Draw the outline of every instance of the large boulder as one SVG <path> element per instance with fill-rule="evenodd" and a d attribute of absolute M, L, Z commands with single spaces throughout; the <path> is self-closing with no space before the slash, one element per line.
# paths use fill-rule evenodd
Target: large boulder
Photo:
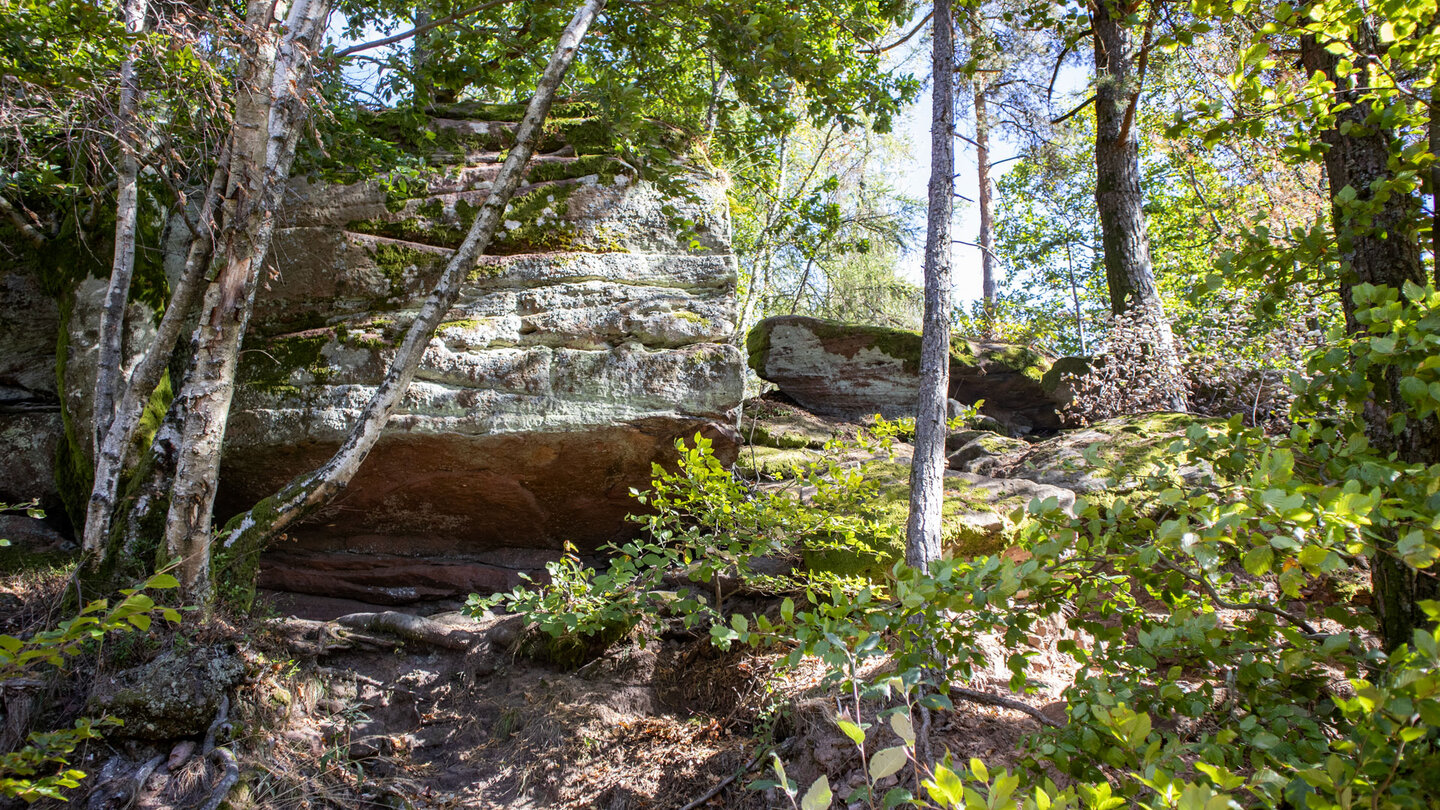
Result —
<path fill-rule="evenodd" d="M 559 550 L 567 540 L 588 548 L 629 534 L 630 488 L 647 486 L 654 463 L 673 460 L 675 440 L 706 434 L 722 459 L 734 460 L 733 410 L 741 400 L 743 357 L 734 346 L 736 274 L 723 186 L 713 179 L 694 176 L 687 199 L 672 198 L 632 176 L 623 165 L 555 140 L 533 163 L 527 180 L 507 209 L 503 232 L 471 271 L 459 299 L 433 337 L 408 393 L 346 494 L 294 532 L 285 557 L 263 566 L 275 584 L 318 592 L 345 578 L 344 596 L 390 600 L 421 555 L 442 566 L 425 574 L 424 595 L 433 596 L 451 583 L 457 593 L 514 579 L 479 559 L 507 548 Z M 226 443 L 217 508 L 223 519 L 325 461 L 339 446 L 382 377 L 400 339 L 489 192 L 514 125 L 503 122 L 444 119 L 433 122 L 455 163 L 396 194 L 378 180 L 335 185 L 301 180 L 292 184 L 244 353 Z M 319 566 L 337 576 L 298 576 L 293 554 L 339 553 L 350 558 Z M 341 573 L 367 565 L 375 570 L 362 577 Z M 696 223 L 692 232 L 676 229 L 681 218 Z"/>
<path fill-rule="evenodd" d="M 760 321 L 747 337 L 750 368 L 801 405 L 817 413 L 850 418 L 876 413 L 891 418 L 916 414 L 921 335 L 911 331 L 875 326 L 847 324 L 801 316 L 777 316 Z M 951 346 L 949 397 L 967 405 L 984 400 L 983 412 L 1014 432 L 1051 431 L 1061 427 L 1055 403 L 1040 383 L 1052 361 L 1046 355 L 1016 344 L 955 338 Z"/>
<path fill-rule="evenodd" d="M 227 693 L 245 677 L 245 664 L 234 651 L 219 645 L 178 647 L 163 652 L 152 661 L 100 679 L 94 685 L 88 703 L 90 712 L 114 717 L 124 722 L 119 736 L 159 741 L 165 741 L 202 734 L 211 726 Z"/>

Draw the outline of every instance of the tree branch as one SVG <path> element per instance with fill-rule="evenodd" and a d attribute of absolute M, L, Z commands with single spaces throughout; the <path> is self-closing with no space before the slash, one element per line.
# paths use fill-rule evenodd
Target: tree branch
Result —
<path fill-rule="evenodd" d="M 48 241 L 48 237 L 24 218 L 18 209 L 4 197 L 0 195 L 0 211 L 4 211 L 18 230 L 36 246 L 42 246 Z"/>
<path fill-rule="evenodd" d="M 464 9 L 455 13 L 386 38 L 356 45 L 346 48 L 331 55 L 330 59 L 340 59 L 360 52 L 390 45 L 479 13 L 488 9 L 509 3 L 512 0 L 488 0 L 486 2 Z"/>
<path fill-rule="evenodd" d="M 934 14 L 933 10 L 928 13 L 907 33 L 899 40 L 889 45 L 879 47 L 871 49 L 863 49 L 857 52 L 864 54 L 875 55 L 888 51 L 900 46 L 915 36 L 918 32 L 922 30 Z"/>
<path fill-rule="evenodd" d="M 1051 120 L 1051 125 L 1057 125 L 1067 120 L 1082 111 L 1083 109 L 1096 101 L 1096 95 L 1092 95 L 1079 105 L 1059 118 Z"/>
<path fill-rule="evenodd" d="M 976 690 L 952 686 L 948 694 L 952 697 L 958 697 L 970 702 L 1010 709 L 1024 713 L 1043 725 L 1059 729 L 1063 724 L 1052 719 L 1035 708 L 1017 700 Z"/>

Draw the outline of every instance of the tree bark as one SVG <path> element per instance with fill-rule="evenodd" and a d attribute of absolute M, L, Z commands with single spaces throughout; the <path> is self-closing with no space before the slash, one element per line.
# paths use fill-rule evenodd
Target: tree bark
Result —
<path fill-rule="evenodd" d="M 351 480 L 380 436 L 387 420 L 404 396 L 428 346 L 434 330 L 458 298 L 462 283 L 489 243 L 501 221 L 504 209 L 521 181 L 525 167 L 538 142 L 542 127 L 561 81 L 574 58 L 584 34 L 604 4 L 604 0 L 585 0 L 565 28 L 516 134 L 516 139 L 464 242 L 453 255 L 422 308 L 410 326 L 384 378 L 336 454 L 319 469 L 288 484 L 285 488 L 230 521 L 217 539 L 222 553 L 248 577 L 251 564 L 268 539 L 334 498 Z"/>
<path fill-rule="evenodd" d="M 329 17 L 329 0 L 293 0 L 277 45 L 271 44 L 270 32 L 278 9 L 266 0 L 253 0 L 246 15 L 250 30 L 262 32 L 241 71 L 233 131 L 230 179 L 224 204 L 225 224 L 217 244 L 215 278 L 207 288 L 194 341 L 194 366 L 179 397 L 185 417 L 182 442 L 166 524 L 165 545 L 168 554 L 180 557 L 179 577 L 188 597 L 199 602 L 208 596 L 211 518 L 226 420 L 232 399 L 239 349 L 252 310 L 259 274 L 268 253 L 280 191 L 288 177 L 306 105 L 302 95 L 309 83 L 313 56 Z"/>
<path fill-rule="evenodd" d="M 1392 179 L 1389 169 L 1394 133 L 1366 123 L 1371 105 L 1360 90 L 1348 89 L 1354 82 L 1337 74 L 1338 57 L 1309 35 L 1301 41 L 1301 61 L 1308 73 L 1322 72 L 1337 88 L 1334 102 L 1351 106 L 1337 112 L 1335 126 L 1321 135 L 1327 147 L 1324 160 L 1332 206 L 1332 218 L 1341 258 L 1341 299 L 1349 333 L 1364 336 L 1367 328 L 1358 322 L 1352 291 L 1360 283 L 1391 287 L 1403 294 L 1405 281 L 1424 286 L 1427 282 L 1416 224 L 1422 221 L 1417 198 L 1412 194 L 1388 192 L 1379 200 L 1373 191 Z M 1398 538 L 1391 533 L 1371 562 L 1373 601 L 1384 646 L 1389 651 L 1412 640 L 1413 631 L 1431 624 L 1418 604 L 1423 600 L 1440 599 L 1440 583 L 1430 574 L 1421 575 L 1389 548 Z M 1440 462 L 1440 417 L 1410 418 L 1399 432 L 1391 429 L 1392 418 L 1406 410 L 1400 390 L 1400 376 L 1393 368 L 1386 371 L 1362 410 L 1370 445 L 1382 456 L 1394 455 L 1402 463 L 1429 464 Z M 1372 52 L 1373 32 L 1363 27 L 1359 33 L 1362 52 Z M 1340 194 L 1348 187 L 1356 193 L 1352 201 L 1345 203 Z M 1357 64 L 1360 76 L 1367 75 L 1363 65 Z"/>
<path fill-rule="evenodd" d="M 135 52 L 139 46 L 133 45 L 119 69 L 120 94 L 115 125 L 115 134 L 120 150 L 114 247 L 111 273 L 100 321 L 94 394 L 92 443 L 98 448 L 112 420 L 121 383 L 123 356 L 124 317 L 133 273 L 138 212 L 138 164 L 137 151 L 140 147 L 136 124 L 139 91 L 135 69 Z M 147 0 L 124 0 L 124 14 L 127 33 L 135 37 L 143 30 L 147 11 Z"/>
<path fill-rule="evenodd" d="M 1111 7 L 1115 0 L 1091 0 L 1095 69 L 1096 140 L 1096 203 L 1100 218 L 1107 283 L 1113 312 L 1117 315 L 1136 313 L 1153 323 L 1156 344 L 1150 347 L 1160 371 L 1169 379 L 1168 404 L 1172 410 L 1187 410 L 1183 371 L 1173 333 L 1156 286 L 1149 245 L 1140 167 L 1138 127 L 1134 125 L 1142 78 L 1137 68 L 1134 41 L 1123 11 Z"/>
<path fill-rule="evenodd" d="M 114 417 L 96 443 L 94 480 L 82 537 L 82 549 L 93 556 L 102 551 L 110 534 L 120 480 L 125 471 L 129 452 L 146 406 L 164 374 L 172 352 L 205 287 L 204 275 L 212 244 L 213 220 L 228 177 L 229 153 L 228 147 L 221 155 L 199 213 L 199 235 L 191 239 L 184 264 L 158 327 L 156 337 L 136 366 L 114 411 Z"/>
<path fill-rule="evenodd" d="M 943 486 L 946 463 L 944 448 L 946 436 L 950 346 L 951 264 L 951 228 L 954 174 L 954 42 L 950 0 L 935 0 L 933 17 L 931 167 L 928 189 L 929 204 L 924 266 L 925 289 L 915 447 L 910 478 L 911 492 L 907 525 L 906 564 L 924 570 L 941 555 Z"/>
<path fill-rule="evenodd" d="M 977 173 L 979 220 L 978 242 L 982 266 L 982 304 L 987 336 L 993 335 L 996 312 L 996 288 L 993 225 L 993 199 L 990 175 L 990 153 L 989 138 L 991 126 L 987 103 L 987 89 L 982 73 L 977 72 L 972 80 L 973 99 L 976 129 Z M 979 7 L 970 9 L 969 34 L 972 57 L 978 59 L 984 48 L 984 38 Z"/>

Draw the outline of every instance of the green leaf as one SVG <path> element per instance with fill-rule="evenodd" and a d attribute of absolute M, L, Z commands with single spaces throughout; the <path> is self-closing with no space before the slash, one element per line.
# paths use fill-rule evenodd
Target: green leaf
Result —
<path fill-rule="evenodd" d="M 144 587 L 150 589 L 170 589 L 177 588 L 179 584 L 178 580 L 173 576 L 167 573 L 160 573 L 154 575 L 147 580 Z"/>
<path fill-rule="evenodd" d="M 1273 549 L 1268 545 L 1254 547 L 1243 556 L 1242 564 L 1246 571 L 1256 576 L 1261 576 L 1270 570 L 1274 555 Z"/>
<path fill-rule="evenodd" d="M 911 718 L 908 714 L 900 712 L 891 715 L 890 720 L 891 726 L 897 736 L 901 739 L 908 745 L 914 745 L 916 741 L 916 736 Z"/>
<path fill-rule="evenodd" d="M 878 780 L 897 773 L 908 761 L 908 749 L 904 746 L 893 746 L 877 752 L 872 756 L 869 765 L 869 775 L 871 780 Z"/>
<path fill-rule="evenodd" d="M 828 810 L 832 801 L 832 795 L 827 776 L 821 775 L 810 787 L 802 798 L 800 804 L 800 810 Z"/>
<path fill-rule="evenodd" d="M 964 800 L 964 790 L 962 781 L 955 772 L 945 765 L 936 765 L 933 779 L 925 781 L 924 786 L 931 799 L 945 808 L 961 807 Z"/>
<path fill-rule="evenodd" d="M 837 724 L 842 731 L 856 746 L 863 746 L 865 739 L 865 734 L 860 726 L 850 721 L 843 719 L 838 719 Z"/>

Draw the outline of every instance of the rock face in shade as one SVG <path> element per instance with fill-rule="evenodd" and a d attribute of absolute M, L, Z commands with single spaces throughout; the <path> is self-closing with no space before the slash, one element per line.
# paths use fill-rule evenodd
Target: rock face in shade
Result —
<path fill-rule="evenodd" d="M 882 327 L 839 323 L 801 316 L 780 316 L 766 319 L 751 330 L 747 340 L 750 367 L 802 406 L 819 414 L 852 418 L 878 412 L 887 418 L 915 415 L 919 377 L 920 334 L 909 331 Z M 1052 359 L 1023 345 L 958 339 L 952 340 L 949 397 L 968 405 L 984 399 L 983 411 L 1013 432 L 1052 431 L 1061 427 L 1055 401 L 1040 383 Z"/>
<path fill-rule="evenodd" d="M 695 179 L 696 201 L 669 199 L 609 162 L 552 142 L 507 210 L 503 236 L 471 272 L 459 300 L 433 338 L 413 384 L 360 473 L 337 501 L 300 527 L 262 563 L 262 585 L 394 603 L 410 588 L 423 598 L 513 585 L 515 571 L 539 568 L 540 559 L 515 550 L 558 551 L 567 540 L 587 548 L 628 535 L 629 489 L 648 485 L 652 464 L 674 459 L 674 441 L 701 432 L 714 440 L 721 456 L 734 459 L 735 437 L 727 425 L 742 395 L 743 357 L 728 341 L 734 332 L 736 276 L 723 189 L 717 182 Z M 491 187 L 511 124 L 439 119 L 434 125 L 456 146 L 451 169 L 432 175 L 415 196 L 396 200 L 375 181 L 342 186 L 296 183 L 276 234 L 268 289 L 262 292 L 242 358 L 239 388 L 229 424 L 218 507 L 221 517 L 244 508 L 332 455 L 379 382 L 400 338 Z M 694 232 L 677 233 L 677 217 L 698 222 Z"/>

